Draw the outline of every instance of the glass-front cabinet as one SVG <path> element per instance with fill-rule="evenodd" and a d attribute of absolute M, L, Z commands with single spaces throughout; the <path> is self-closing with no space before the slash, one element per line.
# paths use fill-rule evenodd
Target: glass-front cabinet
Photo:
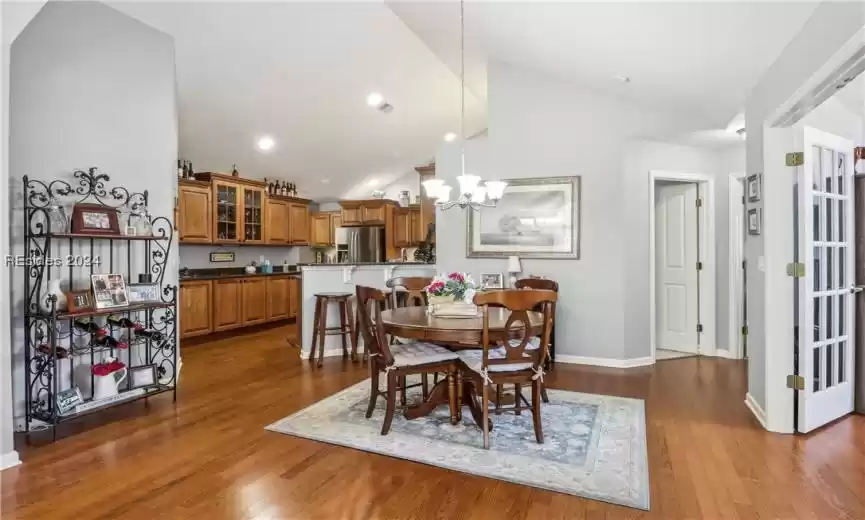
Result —
<path fill-rule="evenodd" d="M 244 233 L 243 238 L 243 242 L 256 243 L 254 242 L 264 243 L 263 221 L 264 219 L 264 191 L 260 189 L 243 186 L 243 229 Z"/>
<path fill-rule="evenodd" d="M 213 237 L 215 242 L 236 242 L 240 241 L 241 213 L 242 210 L 240 206 L 239 187 L 236 185 L 216 181 L 218 182 L 214 183 L 215 223 L 215 236 Z"/>

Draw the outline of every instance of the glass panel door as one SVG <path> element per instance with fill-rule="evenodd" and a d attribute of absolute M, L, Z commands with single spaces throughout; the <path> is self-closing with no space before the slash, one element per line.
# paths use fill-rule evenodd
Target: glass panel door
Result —
<path fill-rule="evenodd" d="M 225 241 L 238 241 L 238 221 L 239 217 L 238 204 L 237 187 L 223 184 L 216 184 L 216 226 L 217 235 L 215 239 Z"/>
<path fill-rule="evenodd" d="M 244 188 L 244 241 L 263 241 L 262 225 L 263 219 L 263 191 L 256 189 Z"/>

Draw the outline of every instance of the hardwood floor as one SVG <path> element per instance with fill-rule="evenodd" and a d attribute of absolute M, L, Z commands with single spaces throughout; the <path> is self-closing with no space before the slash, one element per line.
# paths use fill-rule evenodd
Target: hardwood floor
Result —
<path fill-rule="evenodd" d="M 745 364 L 736 361 L 693 358 L 667 361 L 645 369 L 611 370 L 560 364 L 546 380 L 551 387 L 646 399 L 652 511 L 644 512 L 264 431 L 263 426 L 366 377 L 365 367 L 329 357 L 319 371 L 298 359 L 296 350 L 286 345 L 287 326 L 185 348 L 178 403 L 173 405 L 170 394 L 153 398 L 149 404 L 134 403 L 65 427 L 57 444 L 19 445 L 24 465 L 0 473 L 3 518 L 240 519 L 500 518 L 575 519 L 630 518 L 676 519 L 865 518 L 865 416 L 851 416 L 806 437 L 782 436 L 763 432 L 743 404 L 746 385 Z"/>

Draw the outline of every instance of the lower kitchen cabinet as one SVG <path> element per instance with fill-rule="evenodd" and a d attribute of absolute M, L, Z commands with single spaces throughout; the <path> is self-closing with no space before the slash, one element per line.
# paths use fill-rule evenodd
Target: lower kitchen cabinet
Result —
<path fill-rule="evenodd" d="M 243 313 L 242 309 L 243 301 L 243 286 L 241 278 L 231 278 L 231 279 L 213 280 L 213 328 L 214 332 L 229 330 L 243 326 Z"/>
<path fill-rule="evenodd" d="M 242 307 L 243 325 L 246 326 L 259 324 L 267 321 L 267 302 L 266 285 L 267 279 L 263 277 L 257 278 L 246 278 L 242 279 Z"/>
<path fill-rule="evenodd" d="M 207 280 L 181 282 L 180 289 L 180 310 L 181 314 L 180 325 L 180 337 L 185 338 L 208 334 L 213 331 L 212 312 L 212 282 Z"/>
<path fill-rule="evenodd" d="M 288 318 L 297 318 L 300 307 L 300 300 L 301 296 L 300 291 L 300 277 L 290 277 L 288 287 L 288 299 L 289 303 L 288 314 Z"/>
<path fill-rule="evenodd" d="M 266 290 L 267 296 L 267 320 L 272 321 L 289 318 L 290 302 L 290 291 L 291 277 L 273 276 L 266 279 L 267 286 Z"/>

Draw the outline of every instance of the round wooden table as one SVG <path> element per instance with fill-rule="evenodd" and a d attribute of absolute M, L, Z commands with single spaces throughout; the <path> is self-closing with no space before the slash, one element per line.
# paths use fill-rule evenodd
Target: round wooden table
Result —
<path fill-rule="evenodd" d="M 412 339 L 445 345 L 454 350 L 482 348 L 483 320 L 479 310 L 478 316 L 471 318 L 440 318 L 427 313 L 427 307 L 416 306 L 381 311 L 381 319 L 384 332 L 402 338 Z M 425 401 L 419 405 L 406 408 L 404 414 L 407 419 L 413 419 L 429 415 L 437 406 L 450 404 L 448 380 L 444 378 L 434 386 Z M 477 425 L 482 422 L 482 410 L 479 403 L 479 392 L 471 378 L 463 378 L 458 372 L 457 377 L 458 404 L 463 402 L 463 396 L 469 397 L 466 402 Z M 490 307 L 488 311 L 489 321 L 490 342 L 505 341 L 517 333 L 513 325 L 510 333 L 506 333 L 505 325 L 511 313 L 507 309 Z M 543 321 L 543 314 L 536 312 L 529 312 L 529 335 L 540 335 Z M 461 419 L 460 406 L 455 411 L 451 410 L 453 422 Z M 489 429 L 492 430 L 492 424 L 489 420 Z"/>

